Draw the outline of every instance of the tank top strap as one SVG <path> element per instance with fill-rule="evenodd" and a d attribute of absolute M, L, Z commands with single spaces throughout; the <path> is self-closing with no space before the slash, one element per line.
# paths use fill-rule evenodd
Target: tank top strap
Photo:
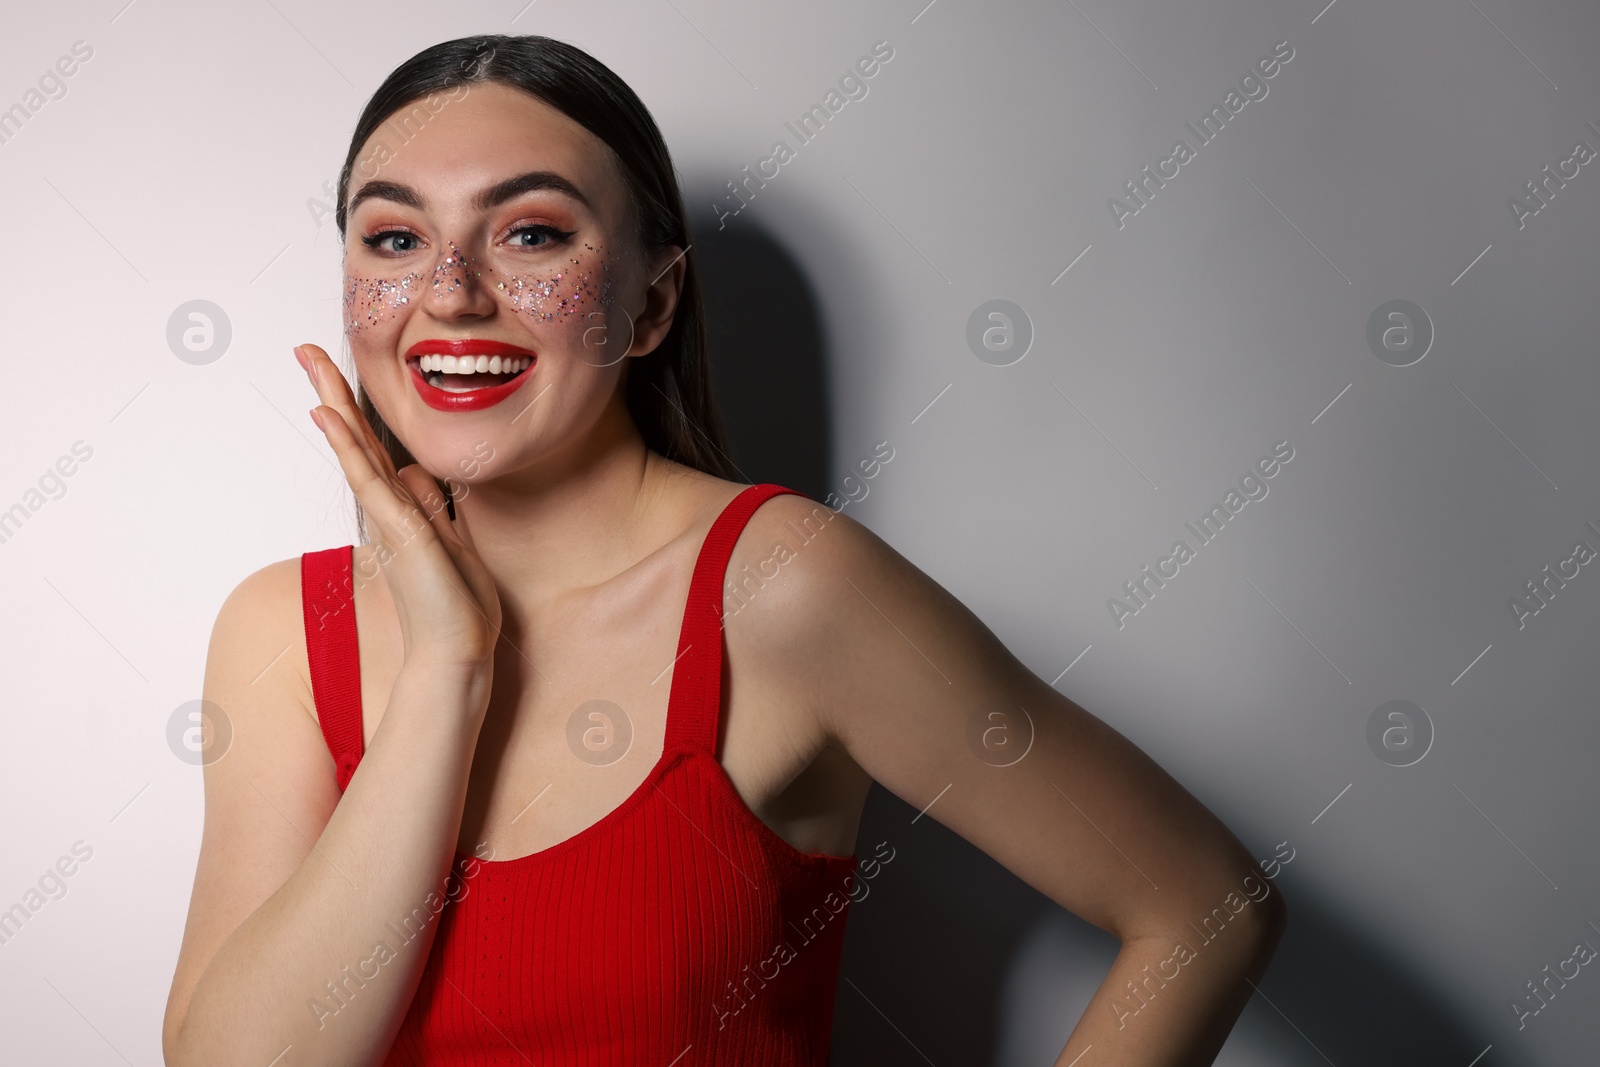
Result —
<path fill-rule="evenodd" d="M 759 483 L 746 488 L 733 498 L 714 521 L 700 549 L 691 580 L 672 677 L 663 750 L 669 751 L 677 744 L 693 744 L 717 756 L 723 657 L 723 586 L 727 564 L 735 543 L 755 509 L 773 496 L 798 491 L 772 483 Z"/>
<path fill-rule="evenodd" d="M 335 762 L 339 789 L 343 793 L 363 753 L 360 671 L 352 573 L 353 544 L 301 555 L 301 582 L 303 617 L 312 693 L 321 730 Z"/>

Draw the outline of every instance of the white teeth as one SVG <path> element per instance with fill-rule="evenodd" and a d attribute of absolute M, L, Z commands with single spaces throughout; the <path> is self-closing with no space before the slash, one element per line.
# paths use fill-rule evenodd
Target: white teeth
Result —
<path fill-rule="evenodd" d="M 533 360 L 527 357 L 474 356 L 424 355 L 418 358 L 418 368 L 424 372 L 436 372 L 469 375 L 475 373 L 519 373 L 527 368 Z"/>

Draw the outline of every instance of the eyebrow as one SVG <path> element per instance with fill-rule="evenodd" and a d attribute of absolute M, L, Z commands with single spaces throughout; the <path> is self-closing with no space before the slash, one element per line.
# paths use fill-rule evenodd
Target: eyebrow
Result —
<path fill-rule="evenodd" d="M 540 170 L 527 172 L 491 185 L 478 193 L 472 201 L 472 207 L 481 211 L 495 207 L 524 193 L 539 190 L 553 191 L 570 197 L 587 209 L 593 210 L 592 204 L 575 184 L 556 172 Z M 383 179 L 365 182 L 351 199 L 346 213 L 351 216 L 362 202 L 369 199 L 380 199 L 422 210 L 426 207 L 423 197 L 408 185 Z"/>

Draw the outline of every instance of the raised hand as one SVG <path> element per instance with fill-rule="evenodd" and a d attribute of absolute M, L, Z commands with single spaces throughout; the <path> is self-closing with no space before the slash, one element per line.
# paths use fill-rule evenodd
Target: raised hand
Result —
<path fill-rule="evenodd" d="M 495 584 L 474 546 L 464 519 L 450 520 L 434 478 L 416 463 L 397 470 L 360 410 L 347 380 L 324 350 L 310 343 L 295 348 L 296 357 L 311 378 L 320 402 L 310 415 L 324 434 L 366 515 L 376 554 L 396 608 L 404 640 L 405 663 L 459 671 L 489 672 L 503 617 Z"/>

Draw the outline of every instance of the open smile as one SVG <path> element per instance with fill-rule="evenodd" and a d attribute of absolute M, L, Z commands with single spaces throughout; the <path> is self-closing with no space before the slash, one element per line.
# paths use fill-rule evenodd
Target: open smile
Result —
<path fill-rule="evenodd" d="M 443 340 L 431 339 L 416 343 L 405 353 L 409 376 L 421 399 L 433 409 L 445 411 L 477 411 L 498 404 L 520 388 L 531 376 L 538 357 L 533 351 L 501 342 L 478 339 Z"/>

